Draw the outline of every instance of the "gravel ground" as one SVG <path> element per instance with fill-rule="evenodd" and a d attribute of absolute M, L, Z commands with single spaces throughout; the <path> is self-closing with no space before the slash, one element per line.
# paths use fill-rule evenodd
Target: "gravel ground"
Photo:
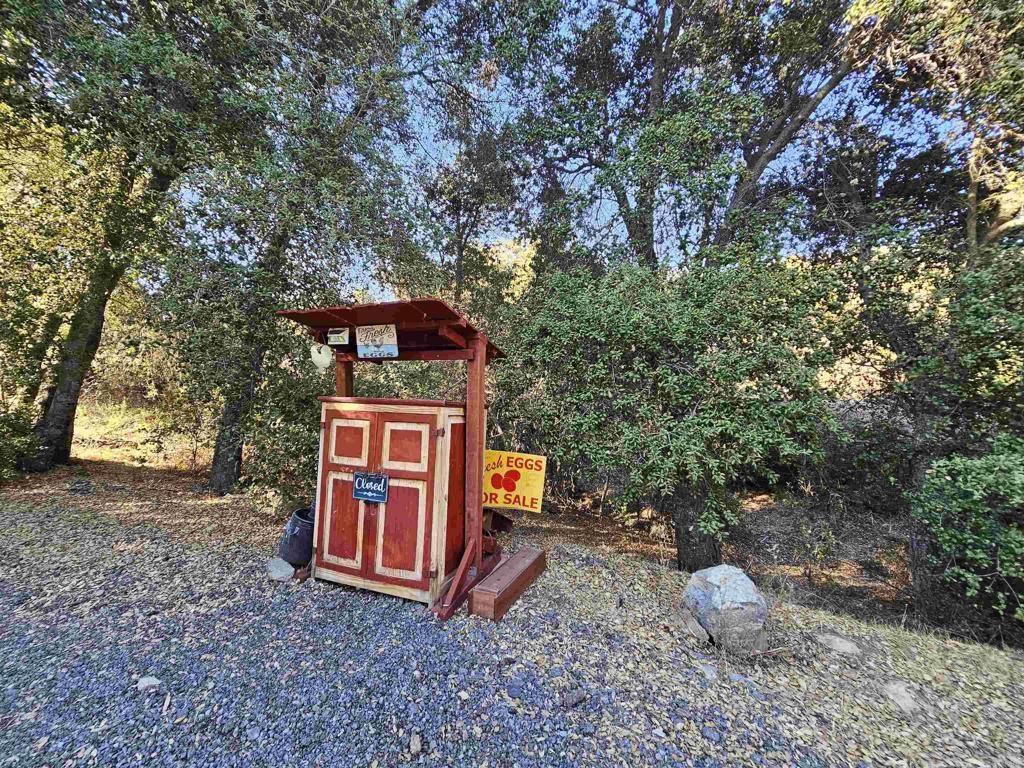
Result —
<path fill-rule="evenodd" d="M 61 495 L 0 495 L 0 765 L 333 766 L 639 766 L 1024 765 L 1024 661 L 1000 650 L 904 632 L 779 603 L 774 609 L 772 654 L 753 660 L 726 659 L 688 639 L 673 618 L 684 577 L 648 562 L 597 545 L 576 543 L 542 517 L 513 535 L 509 546 L 540 545 L 548 551 L 549 569 L 499 625 L 462 614 L 441 625 L 419 604 L 324 583 L 271 583 L 263 574 L 272 546 L 253 537 L 216 544 L 188 543 L 166 526 L 130 523 L 103 509 L 135 506 L 146 489 L 106 487 L 101 494 L 73 479 Z M 854 641 L 861 652 L 852 656 L 823 647 L 813 638 L 824 630 Z M 916 709 L 905 713 L 883 691 L 895 682 L 903 685 Z M 204 499 L 193 491 L 192 525 L 202 527 Z M 160 680 L 152 691 L 137 689 L 144 675 Z"/>

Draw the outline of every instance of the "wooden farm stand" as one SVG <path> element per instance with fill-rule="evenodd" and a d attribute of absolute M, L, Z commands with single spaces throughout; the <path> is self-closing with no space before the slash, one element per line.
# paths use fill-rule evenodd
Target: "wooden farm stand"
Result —
<path fill-rule="evenodd" d="M 452 616 L 472 590 L 501 564 L 507 562 L 485 585 L 491 592 L 480 602 L 482 614 L 497 619 L 544 568 L 543 553 L 535 549 L 505 560 L 493 534 L 512 522 L 495 511 L 486 532 L 482 505 L 486 414 L 484 383 L 486 364 L 504 354 L 450 305 L 432 297 L 407 301 L 280 311 L 276 314 L 305 326 L 316 341 L 326 344 L 328 329 L 350 328 L 348 344 L 335 345 L 336 395 L 321 397 L 321 434 L 314 539 L 313 576 L 428 603 L 441 620 Z M 467 383 L 465 402 L 360 398 L 353 396 L 353 367 L 358 358 L 355 329 L 362 326 L 394 324 L 397 331 L 398 357 L 369 360 L 378 364 L 390 360 L 466 361 Z M 387 502 L 378 504 L 353 499 L 353 481 L 356 472 L 384 473 L 390 481 Z"/>

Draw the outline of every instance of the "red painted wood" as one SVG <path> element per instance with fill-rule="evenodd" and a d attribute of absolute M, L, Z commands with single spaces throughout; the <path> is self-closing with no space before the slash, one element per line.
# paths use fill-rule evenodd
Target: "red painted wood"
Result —
<path fill-rule="evenodd" d="M 384 529 L 382 559 L 381 563 L 383 567 L 414 571 L 417 565 L 415 556 L 418 542 L 418 514 L 421 490 L 404 486 L 395 485 L 390 488 L 385 516 L 381 514 L 379 505 L 376 523 L 379 527 L 384 519 Z M 374 574 L 373 578 L 380 578 L 379 574 Z"/>
<path fill-rule="evenodd" d="M 339 359 L 338 355 L 336 352 L 335 375 L 335 380 L 336 396 L 343 397 L 351 397 L 354 393 L 354 367 L 352 362 Z"/>
<path fill-rule="evenodd" d="M 404 405 L 438 407 L 464 407 L 464 402 L 460 401 L 417 399 L 371 398 L 363 398 L 328 396 L 322 396 L 318 398 L 321 402 L 332 403 L 350 403 L 384 405 Z"/>
<path fill-rule="evenodd" d="M 436 431 L 438 418 L 435 413 L 375 413 L 376 427 L 371 453 L 373 470 L 387 474 L 390 482 L 388 502 L 384 505 L 367 505 L 373 508 L 368 525 L 364 547 L 365 577 L 374 581 L 425 590 L 429 588 L 429 570 L 434 484 L 434 474 L 436 470 Z M 385 465 L 384 443 L 388 424 L 392 425 L 390 431 L 392 438 L 396 431 L 403 432 L 403 426 L 413 429 L 417 424 L 425 427 L 426 468 L 422 471 Z M 421 493 L 423 497 L 424 524 L 420 579 L 378 572 L 376 564 L 378 527 L 383 525 L 381 567 L 414 571 Z M 418 488 L 403 487 L 395 480 L 413 480 Z M 404 461 L 389 454 L 388 462 Z"/>
<path fill-rule="evenodd" d="M 471 341 L 471 349 L 479 354 L 467 364 L 465 493 L 467 542 L 475 541 L 476 564 L 479 568 L 482 556 L 482 485 L 484 469 L 485 391 L 485 359 L 486 339 L 479 336 Z"/>
<path fill-rule="evenodd" d="M 475 540 L 470 540 L 467 544 L 457 570 L 442 601 L 439 602 L 438 615 L 443 621 L 450 617 L 458 607 L 457 597 L 464 588 L 475 558 L 475 552 L 476 544 Z"/>
<path fill-rule="evenodd" d="M 325 529 L 324 542 L 322 550 L 325 554 L 344 559 L 355 559 L 359 551 L 358 529 L 359 503 L 352 498 L 352 481 L 334 478 L 328 481 L 329 495 L 331 506 L 330 513 L 327 517 L 329 528 Z"/>
<path fill-rule="evenodd" d="M 444 570 L 442 577 L 453 571 L 461 558 L 466 545 L 465 526 L 465 424 L 460 422 L 451 424 L 447 515 Z"/>
<path fill-rule="evenodd" d="M 500 551 L 482 560 L 480 565 L 474 571 L 468 566 L 476 559 L 474 549 L 476 545 L 470 545 L 467 549 L 460 564 L 459 570 L 450 585 L 444 599 L 435 606 L 434 610 L 439 620 L 445 621 L 450 618 L 461 606 L 465 602 L 474 586 L 489 575 L 504 560 Z"/>
<path fill-rule="evenodd" d="M 442 325 L 437 328 L 437 334 L 451 342 L 456 346 L 460 348 L 466 348 L 468 342 L 464 335 L 458 331 L 452 326 L 446 325 Z"/>
<path fill-rule="evenodd" d="M 395 324 L 398 331 L 435 331 L 440 326 L 464 329 L 466 338 L 483 334 L 473 328 L 464 316 L 445 302 L 435 298 L 423 297 L 405 301 L 315 308 L 298 310 L 280 310 L 276 314 L 308 327 L 315 337 L 322 338 L 321 332 L 331 327 L 354 327 L 362 325 Z M 459 345 L 437 333 L 435 340 L 438 349 L 449 349 Z M 486 347 L 489 359 L 504 356 L 495 345 L 489 342 Z"/>
<path fill-rule="evenodd" d="M 514 603 L 539 576 L 546 568 L 546 559 L 543 550 L 527 548 L 518 552 L 476 585 L 470 592 L 470 613 L 494 620 L 499 621 Z"/>
<path fill-rule="evenodd" d="M 354 353 L 346 352 L 337 352 L 337 360 L 353 362 L 371 362 L 380 364 L 391 361 L 463 361 L 472 359 L 475 353 L 471 350 L 466 349 L 421 350 L 403 350 L 400 346 L 398 356 L 390 358 L 377 358 L 370 360 L 363 360 Z"/>
<path fill-rule="evenodd" d="M 337 425 L 337 419 L 359 422 L 368 425 L 370 446 L 373 442 L 376 414 L 359 411 L 337 411 L 328 408 L 324 417 L 320 480 L 317 498 L 317 535 L 315 559 L 316 567 L 352 575 L 361 575 L 365 564 L 347 565 L 327 561 L 328 556 L 350 559 L 355 557 L 359 520 L 359 503 L 351 498 L 351 480 L 332 478 L 332 473 L 350 474 L 366 469 L 359 463 L 362 441 L 362 430 Z M 342 443 L 334 449 L 341 452 L 338 462 L 331 459 L 331 435 L 336 430 Z M 364 517 L 364 545 L 366 524 Z M 333 493 L 328 492 L 333 484 Z M 328 511 L 328 501 L 332 505 Z"/>

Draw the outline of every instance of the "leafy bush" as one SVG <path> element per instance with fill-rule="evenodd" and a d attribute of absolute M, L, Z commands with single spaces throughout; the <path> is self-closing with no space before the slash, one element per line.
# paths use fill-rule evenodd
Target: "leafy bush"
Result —
<path fill-rule="evenodd" d="M 827 400 L 818 382 L 818 371 L 833 359 L 824 335 L 835 290 L 827 275 L 808 267 L 754 262 L 726 270 L 699 269 L 667 276 L 625 266 L 597 279 L 586 273 L 554 273 L 537 282 L 504 327 L 510 362 L 498 367 L 498 401 L 494 416 L 509 445 L 548 454 L 555 475 L 618 477 L 617 492 L 627 499 L 652 498 L 674 516 L 680 565 L 691 568 L 714 556 L 705 538 L 721 540 L 736 516 L 728 494 L 729 485 L 755 473 L 776 480 L 778 467 L 797 464 L 818 455 L 819 425 L 828 419 Z"/>
<path fill-rule="evenodd" d="M 20 407 L 10 410 L 5 410 L 0 404 L 0 481 L 11 479 L 17 471 L 17 461 L 19 457 L 28 454 L 35 444 L 35 436 L 32 426 L 31 410 L 26 407 Z"/>
<path fill-rule="evenodd" d="M 802 471 L 802 485 L 816 506 L 834 507 L 838 504 L 853 514 L 865 513 L 890 518 L 905 515 L 908 508 L 906 492 L 912 481 L 912 428 L 905 414 L 892 399 L 875 398 L 834 402 L 830 409 L 838 424 L 837 431 L 828 431 L 823 437 L 824 460 Z"/>
<path fill-rule="evenodd" d="M 1024 623 L 1024 439 L 1004 434 L 993 441 L 990 452 L 975 457 L 956 455 L 933 462 L 922 489 L 913 499 L 912 514 L 932 536 L 932 563 L 945 580 L 958 586 L 972 602 L 981 600 L 1002 616 L 1009 615 Z"/>

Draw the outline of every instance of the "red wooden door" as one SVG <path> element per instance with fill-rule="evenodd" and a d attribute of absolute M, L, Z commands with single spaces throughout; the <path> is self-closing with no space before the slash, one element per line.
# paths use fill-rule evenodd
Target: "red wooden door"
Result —
<path fill-rule="evenodd" d="M 328 410 L 325 419 L 321 480 L 317 567 L 372 580 L 423 590 L 428 590 L 436 439 L 436 418 L 434 414 L 340 411 Z M 352 499 L 353 474 L 357 471 L 382 472 L 389 477 L 388 502 L 381 504 L 366 503 Z"/>
<path fill-rule="evenodd" d="M 323 435 L 321 482 L 318 497 L 319 510 L 317 552 L 317 567 L 361 577 L 365 570 L 365 544 L 369 505 L 352 498 L 354 471 L 372 471 L 372 448 L 375 436 L 376 414 L 370 412 L 340 411 L 328 409 L 325 414 L 325 431 Z"/>
<path fill-rule="evenodd" d="M 377 413 L 374 449 L 377 470 L 389 476 L 388 500 L 371 511 L 366 548 L 367 578 L 424 590 L 428 588 L 433 499 L 437 416 L 430 413 L 421 414 L 390 412 Z"/>

